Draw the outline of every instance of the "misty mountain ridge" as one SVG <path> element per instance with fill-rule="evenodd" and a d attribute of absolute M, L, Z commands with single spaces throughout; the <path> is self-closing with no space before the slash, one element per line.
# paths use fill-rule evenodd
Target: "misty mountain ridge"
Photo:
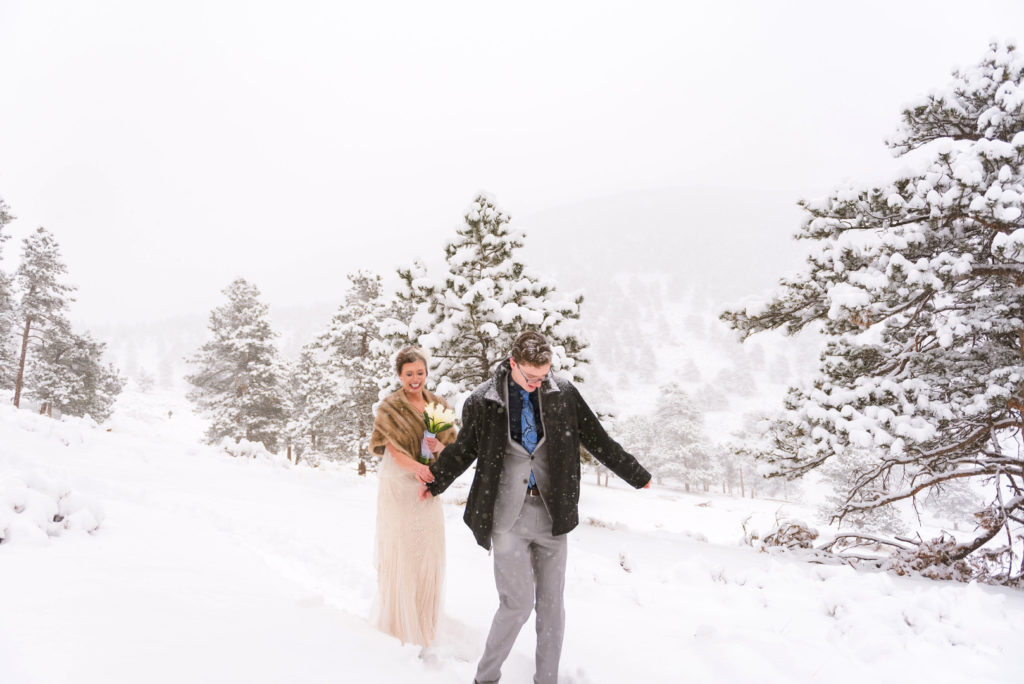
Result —
<path fill-rule="evenodd" d="M 626 405 L 635 408 L 645 405 L 644 396 L 654 396 L 658 385 L 671 380 L 690 382 L 692 392 L 745 357 L 774 359 L 775 369 L 762 369 L 777 380 L 788 373 L 776 356 L 793 357 L 788 367 L 807 354 L 788 354 L 795 346 L 754 339 L 742 347 L 717 318 L 722 308 L 748 297 L 763 296 L 783 274 L 799 267 L 801 247 L 789 237 L 799 222 L 799 211 L 790 197 L 778 193 L 736 194 L 722 190 L 668 189 L 604 197 L 540 212 L 512 224 L 528 234 L 519 258 L 532 270 L 554 280 L 561 294 L 584 294 L 581 318 L 591 345 L 592 367 L 588 374 L 588 391 L 607 397 L 636 394 Z M 92 327 L 94 334 L 108 343 L 108 356 L 130 379 L 146 373 L 162 387 L 185 389 L 186 359 L 208 338 L 208 311 L 153 322 Z M 270 304 L 270 316 L 283 357 L 291 359 L 326 326 L 345 296 L 338 291 L 333 302 L 325 300 L 301 305 Z M 615 414 L 635 413 L 626 406 L 616 406 Z"/>
<path fill-rule="evenodd" d="M 522 253 L 524 262 L 538 273 L 555 278 L 563 292 L 582 291 L 585 296 L 610 276 L 633 273 L 659 273 L 669 276 L 672 287 L 681 291 L 692 288 L 706 290 L 710 299 L 721 305 L 769 291 L 781 277 L 800 267 L 806 247 L 792 239 L 801 219 L 797 193 L 703 188 L 672 188 L 605 197 L 547 210 L 518 219 L 512 207 L 513 225 L 525 231 L 527 236 Z"/>

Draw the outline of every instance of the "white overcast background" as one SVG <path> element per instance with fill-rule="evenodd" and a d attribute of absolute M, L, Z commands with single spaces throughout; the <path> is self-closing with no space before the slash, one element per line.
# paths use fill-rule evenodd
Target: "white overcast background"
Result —
<path fill-rule="evenodd" d="M 16 216 L 4 256 L 10 269 L 24 236 L 41 224 L 57 235 L 77 294 L 73 317 L 87 323 L 120 324 L 206 311 L 221 302 L 220 290 L 239 275 L 258 285 L 271 306 L 341 301 L 347 272 L 366 267 L 386 275 L 419 256 L 434 261 L 475 193 L 485 189 L 528 232 L 527 261 L 557 277 L 559 262 L 592 258 L 619 233 L 631 239 L 599 268 L 644 271 L 649 256 L 668 269 L 698 236 L 715 232 L 736 250 L 736 258 L 719 266 L 742 274 L 744 244 L 785 243 L 795 227 L 779 211 L 846 179 L 871 178 L 893 163 L 882 140 L 898 126 L 901 105 L 948 80 L 951 69 L 976 63 L 992 39 L 1014 39 L 1024 24 L 1023 2 L 505 2 L 280 2 L 0 1 L 0 194 Z M 586 209 L 606 219 L 596 246 L 585 221 L 564 219 Z M 742 221 L 715 223 L 716 204 L 744 206 Z M 737 222 L 746 233 L 727 234 Z"/>

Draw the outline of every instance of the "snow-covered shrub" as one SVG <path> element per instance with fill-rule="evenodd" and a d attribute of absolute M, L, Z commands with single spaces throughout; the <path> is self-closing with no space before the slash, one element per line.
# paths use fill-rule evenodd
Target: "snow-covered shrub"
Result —
<path fill-rule="evenodd" d="M 813 541 L 819 536 L 817 531 L 802 521 L 796 520 L 783 519 L 776 521 L 776 526 L 766 533 L 751 532 L 746 534 L 745 539 L 746 543 L 761 550 L 766 550 L 774 548 L 780 548 L 789 550 L 796 549 L 812 549 Z"/>
<path fill-rule="evenodd" d="M 789 549 L 798 548 L 811 548 L 813 540 L 818 537 L 818 532 L 801 521 L 786 521 L 770 533 L 764 537 L 763 544 L 770 547 L 784 547 Z"/>
<path fill-rule="evenodd" d="M 311 451 L 305 451 L 298 458 L 298 462 L 313 468 L 319 468 L 324 455 L 319 452 Z"/>
<path fill-rule="evenodd" d="M 884 561 L 882 568 L 900 575 L 916 574 L 933 579 L 970 581 L 977 571 L 973 565 L 963 558 L 962 547 L 953 537 L 944 534 L 939 537 L 922 543 L 911 549 L 897 549 Z"/>
<path fill-rule="evenodd" d="M 219 447 L 232 456 L 240 458 L 246 458 L 268 462 L 282 465 L 289 464 L 286 457 L 272 453 L 264 446 L 262 442 L 253 442 L 243 438 L 236 441 L 230 437 L 226 437 L 220 441 Z"/>
<path fill-rule="evenodd" d="M 103 509 L 97 502 L 77 491 L 73 490 L 65 483 L 39 473 L 32 473 L 24 478 L 8 477 L 0 480 L 0 543 L 45 543 L 50 537 L 57 537 L 69 532 L 83 532 L 92 533 L 98 530 L 104 519 Z"/>
<path fill-rule="evenodd" d="M 615 521 L 607 521 L 593 516 L 589 516 L 584 520 L 584 524 L 596 527 L 613 530 L 620 530 L 626 528 L 622 523 Z"/>

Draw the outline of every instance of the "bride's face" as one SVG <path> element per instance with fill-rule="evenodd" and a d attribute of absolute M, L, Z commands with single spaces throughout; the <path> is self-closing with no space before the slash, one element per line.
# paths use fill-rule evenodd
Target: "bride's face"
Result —
<path fill-rule="evenodd" d="M 425 364 L 419 360 L 403 364 L 399 376 L 404 391 L 409 394 L 418 394 L 422 392 L 427 374 Z"/>

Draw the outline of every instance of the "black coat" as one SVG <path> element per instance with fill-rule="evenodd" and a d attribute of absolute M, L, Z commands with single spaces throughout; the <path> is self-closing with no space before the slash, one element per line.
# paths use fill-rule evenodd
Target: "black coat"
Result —
<path fill-rule="evenodd" d="M 650 474 L 606 432 L 572 383 L 552 375 L 540 386 L 551 495 L 546 502 L 553 521 L 552 534 L 566 534 L 579 524 L 578 506 L 580 488 L 580 445 L 622 479 L 637 489 L 644 486 L 651 480 Z M 477 388 L 466 401 L 462 414 L 462 427 L 455 442 L 446 447 L 431 468 L 435 479 L 427 488 L 435 496 L 442 492 L 477 459 L 477 469 L 469 492 L 464 519 L 480 545 L 489 549 L 498 486 L 509 439 L 507 411 L 503 389 L 508 381 L 510 366 L 506 359 L 498 368 L 492 378 Z"/>

